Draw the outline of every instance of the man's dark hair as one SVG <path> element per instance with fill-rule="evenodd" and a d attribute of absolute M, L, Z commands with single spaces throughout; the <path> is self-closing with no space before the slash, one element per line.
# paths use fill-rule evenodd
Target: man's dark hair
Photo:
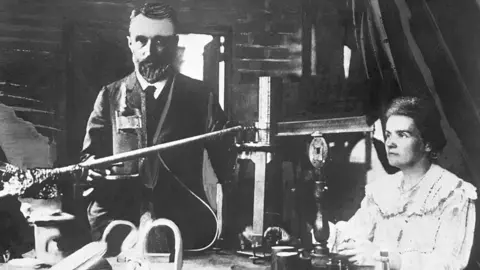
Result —
<path fill-rule="evenodd" d="M 387 120 L 391 115 L 397 115 L 406 116 L 412 118 L 416 126 L 419 130 L 424 143 L 429 143 L 431 147 L 430 159 L 435 159 L 445 146 L 446 144 L 446 139 L 441 124 L 441 116 L 435 104 L 431 98 L 407 97 L 400 97 L 393 100 L 385 115 Z"/>
<path fill-rule="evenodd" d="M 135 8 L 132 12 L 130 17 L 130 21 L 137 16 L 141 14 L 148 18 L 160 20 L 164 19 L 168 19 L 172 22 L 175 27 L 177 27 L 178 23 L 176 11 L 170 5 L 160 2 L 155 3 L 146 3 L 139 7 Z"/>

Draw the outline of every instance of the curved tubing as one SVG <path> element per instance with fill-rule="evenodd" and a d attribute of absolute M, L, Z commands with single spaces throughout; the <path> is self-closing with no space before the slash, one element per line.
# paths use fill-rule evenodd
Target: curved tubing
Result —
<path fill-rule="evenodd" d="M 132 222 L 124 220 L 115 220 L 111 222 L 110 222 L 105 229 L 103 234 L 102 237 L 102 241 L 106 242 L 106 237 L 109 235 L 113 228 L 119 225 L 125 225 L 131 227 L 134 232 L 137 230 L 135 226 Z"/>
<path fill-rule="evenodd" d="M 147 254 L 147 242 L 148 244 L 147 238 L 150 231 L 154 228 L 158 226 L 167 226 L 173 231 L 175 240 L 175 264 L 174 269 L 181 270 L 183 265 L 183 243 L 181 233 L 177 225 L 173 221 L 164 218 L 160 218 L 155 220 L 150 224 L 146 226 L 148 227 L 144 230 L 143 235 L 140 236 L 140 242 L 142 250 L 142 254 Z"/>
<path fill-rule="evenodd" d="M 128 236 L 127 235 L 122 244 L 122 249 L 126 249 L 131 248 L 136 244 L 136 241 L 132 241 L 132 246 L 128 247 L 123 247 L 124 243 L 125 245 L 125 240 L 127 239 L 129 235 L 133 233 L 137 233 L 137 229 L 135 225 L 132 222 L 124 220 L 115 220 L 111 222 L 110 222 L 106 228 L 105 228 L 101 241 L 106 243 L 106 239 L 107 237 L 113 229 L 115 227 L 121 225 L 125 225 L 131 228 L 132 229 Z"/>
<path fill-rule="evenodd" d="M 86 245 L 50 268 L 50 270 L 80 269 L 93 269 L 94 265 L 98 263 L 103 257 L 107 251 L 108 247 L 106 241 L 107 237 L 113 229 L 115 227 L 121 225 L 125 225 L 132 228 L 132 233 L 137 233 L 137 229 L 132 222 L 121 220 L 114 220 L 108 224 L 103 233 L 102 238 L 100 241 L 93 242 Z"/>

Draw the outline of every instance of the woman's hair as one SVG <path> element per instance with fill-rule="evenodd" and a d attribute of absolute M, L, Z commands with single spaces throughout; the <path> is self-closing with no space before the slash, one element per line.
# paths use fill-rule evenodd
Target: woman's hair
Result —
<path fill-rule="evenodd" d="M 429 154 L 430 159 L 436 159 L 445 146 L 446 144 L 446 139 L 441 124 L 441 116 L 434 102 L 430 99 L 415 97 L 400 97 L 395 99 L 394 99 L 388 108 L 385 114 L 386 119 L 393 115 L 397 115 L 406 116 L 412 118 L 416 126 L 420 132 L 420 134 L 425 144 L 429 144 L 431 148 L 431 152 Z"/>

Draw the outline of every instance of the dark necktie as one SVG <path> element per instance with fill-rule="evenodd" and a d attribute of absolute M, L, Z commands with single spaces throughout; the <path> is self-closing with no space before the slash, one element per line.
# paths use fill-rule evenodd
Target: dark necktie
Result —
<path fill-rule="evenodd" d="M 145 89 L 146 101 L 147 110 L 153 109 L 154 108 L 154 104 L 155 98 L 154 94 L 156 90 L 156 87 L 154 86 L 149 86 Z"/>

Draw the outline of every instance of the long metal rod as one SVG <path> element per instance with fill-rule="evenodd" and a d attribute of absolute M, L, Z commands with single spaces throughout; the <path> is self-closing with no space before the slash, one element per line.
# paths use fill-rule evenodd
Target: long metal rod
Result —
<path fill-rule="evenodd" d="M 26 188 L 30 187 L 34 184 L 43 182 L 55 175 L 72 172 L 83 169 L 115 164 L 124 161 L 146 156 L 152 153 L 170 148 L 173 148 L 181 145 L 210 139 L 221 136 L 226 134 L 243 130 L 245 128 L 239 125 L 234 127 L 199 135 L 174 141 L 131 151 L 97 159 L 92 160 L 88 160 L 84 162 L 59 168 L 49 169 L 41 169 L 34 171 L 29 171 L 20 173 L 29 180 L 27 181 L 21 180 L 22 177 L 14 177 L 16 180 L 4 182 L 2 184 L 3 188 L 0 192 L 0 198 L 9 195 L 20 195 L 24 192 Z M 22 170 L 12 165 L 0 162 L 0 171 L 15 174 L 21 172 Z"/>
<path fill-rule="evenodd" d="M 205 140 L 224 135 L 228 133 L 236 132 L 244 129 L 244 126 L 236 126 L 234 127 L 225 129 L 195 136 L 178 140 L 156 145 L 122 153 L 111 156 L 101 158 L 92 160 L 87 160 L 76 165 L 85 168 L 90 168 L 98 166 L 114 164 L 120 162 L 137 158 L 142 157 L 155 152 L 171 148 L 190 143 Z"/>

